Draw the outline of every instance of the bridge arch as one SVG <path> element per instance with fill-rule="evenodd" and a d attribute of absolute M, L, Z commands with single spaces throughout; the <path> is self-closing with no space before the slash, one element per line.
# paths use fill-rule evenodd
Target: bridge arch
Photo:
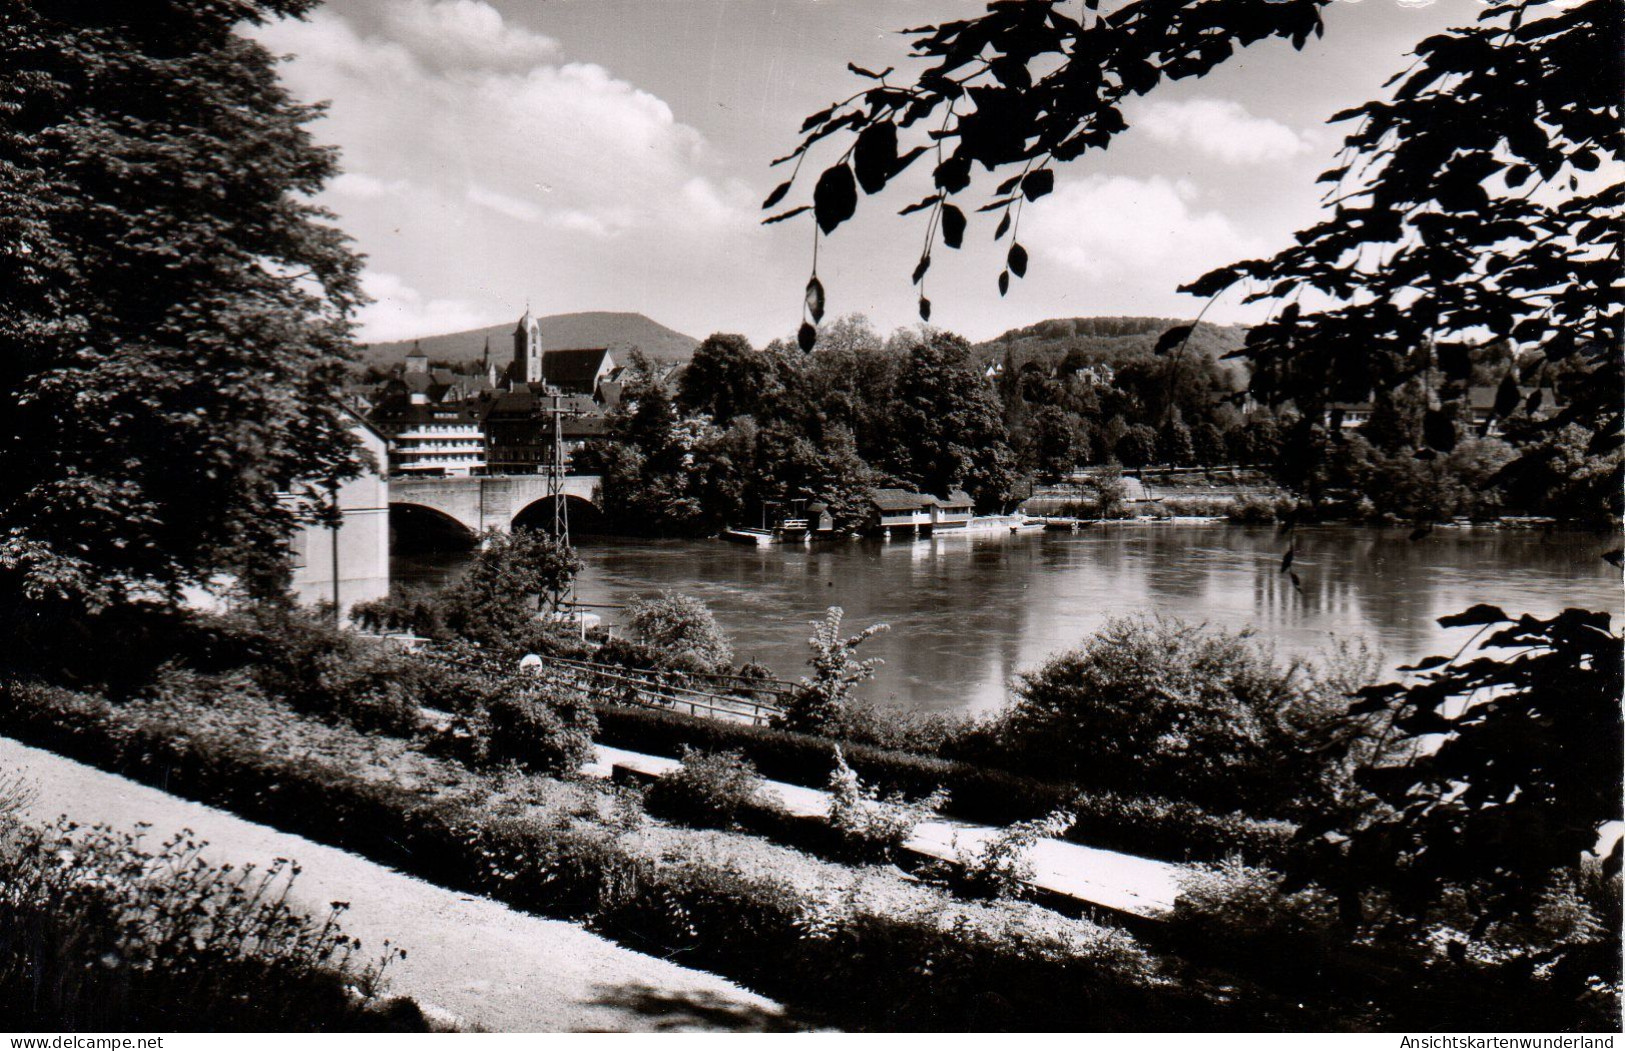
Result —
<path fill-rule="evenodd" d="M 587 498 L 570 492 L 566 492 L 558 498 L 564 500 L 564 511 L 568 518 L 568 527 L 571 534 L 589 534 L 601 532 L 604 527 L 604 515 L 598 504 Z M 549 532 L 553 530 L 554 508 L 554 496 L 544 496 L 525 505 L 514 515 L 509 529 L 527 528 Z"/>
<path fill-rule="evenodd" d="M 476 544 L 478 534 L 470 524 L 443 510 L 423 504 L 392 501 L 389 505 L 390 548 L 392 553 L 410 554 L 419 552 L 470 549 Z"/>

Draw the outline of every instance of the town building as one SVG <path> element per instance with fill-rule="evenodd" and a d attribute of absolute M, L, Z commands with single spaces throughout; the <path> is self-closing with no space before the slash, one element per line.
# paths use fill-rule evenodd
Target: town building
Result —
<path fill-rule="evenodd" d="M 868 525 L 871 531 L 877 530 L 888 535 L 904 532 L 914 534 L 967 528 L 973 517 L 974 507 L 972 499 L 963 490 L 955 489 L 945 498 L 898 488 L 883 488 L 872 491 L 869 501 Z"/>

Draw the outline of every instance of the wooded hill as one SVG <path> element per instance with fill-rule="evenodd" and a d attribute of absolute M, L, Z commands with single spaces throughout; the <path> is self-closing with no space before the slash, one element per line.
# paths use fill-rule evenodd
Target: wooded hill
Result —
<path fill-rule="evenodd" d="M 594 311 L 551 315 L 538 318 L 544 350 L 609 347 L 621 361 L 636 347 L 654 361 L 687 361 L 700 341 L 667 327 L 639 313 Z M 461 332 L 362 345 L 359 364 L 387 368 L 402 361 L 411 352 L 415 341 L 431 360 L 461 363 L 480 360 L 488 341 L 493 358 L 504 363 L 512 358 L 512 335 L 518 318 L 500 324 Z"/>

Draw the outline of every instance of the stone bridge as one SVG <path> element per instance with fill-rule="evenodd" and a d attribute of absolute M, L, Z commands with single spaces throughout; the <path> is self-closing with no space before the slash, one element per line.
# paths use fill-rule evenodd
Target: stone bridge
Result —
<path fill-rule="evenodd" d="M 391 478 L 388 486 L 391 515 L 425 516 L 444 525 L 454 524 L 472 536 L 493 528 L 506 532 L 521 524 L 544 529 L 551 528 L 553 518 L 546 475 L 501 475 L 463 477 Z M 573 524 L 580 517 L 596 518 L 600 510 L 600 477 L 593 475 L 566 476 L 561 489 Z"/>

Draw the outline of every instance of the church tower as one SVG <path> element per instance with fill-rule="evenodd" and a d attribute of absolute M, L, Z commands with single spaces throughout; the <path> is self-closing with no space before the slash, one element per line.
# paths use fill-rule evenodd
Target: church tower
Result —
<path fill-rule="evenodd" d="M 543 382 L 542 355 L 539 324 L 527 306 L 513 334 L 514 357 L 510 377 L 512 384 L 516 387 L 528 384 Z"/>

